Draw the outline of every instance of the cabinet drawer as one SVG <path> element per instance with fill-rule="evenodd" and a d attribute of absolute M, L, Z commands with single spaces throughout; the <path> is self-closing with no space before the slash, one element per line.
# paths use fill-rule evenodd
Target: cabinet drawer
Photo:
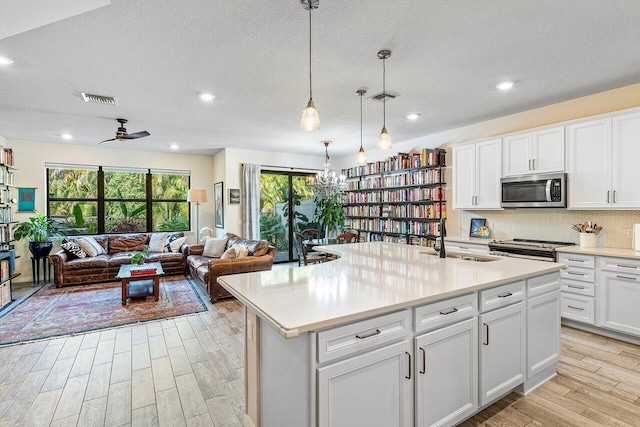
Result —
<path fill-rule="evenodd" d="M 480 311 L 482 313 L 522 301 L 524 300 L 525 286 L 525 280 L 507 284 L 485 290 L 480 291 Z"/>
<path fill-rule="evenodd" d="M 333 328 L 318 332 L 317 336 L 318 344 L 318 362 L 322 363 L 370 349 L 407 337 L 411 331 L 411 310 L 405 310 Z"/>
<path fill-rule="evenodd" d="M 575 280 L 593 283 L 595 282 L 595 270 L 575 267 L 569 267 L 569 268 L 561 270 L 560 274 L 563 279 Z"/>
<path fill-rule="evenodd" d="M 640 274 L 640 260 L 616 258 L 598 257 L 598 266 L 600 270 L 616 272 L 625 273 L 636 274 Z"/>
<path fill-rule="evenodd" d="M 590 255 L 570 254 L 559 254 L 558 262 L 570 266 L 586 268 L 595 268 L 595 257 Z"/>
<path fill-rule="evenodd" d="M 446 249 L 451 251 L 464 253 L 477 254 L 489 254 L 489 247 L 485 245 L 473 244 L 451 243 L 445 240 Z"/>
<path fill-rule="evenodd" d="M 594 298 L 578 295 L 568 294 L 563 292 L 561 296 L 561 313 L 562 317 L 573 320 L 579 321 L 590 324 L 594 324 Z"/>
<path fill-rule="evenodd" d="M 470 318 L 477 314 L 477 295 L 474 293 L 425 305 L 414 309 L 414 329 L 416 333 L 429 331 L 438 328 L 452 324 L 456 322 Z"/>
<path fill-rule="evenodd" d="M 593 283 L 583 282 L 566 279 L 563 278 L 561 288 L 563 292 L 566 292 L 588 296 L 595 296 L 595 284 Z"/>
<path fill-rule="evenodd" d="M 529 299 L 533 297 L 555 291 L 560 289 L 560 281 L 558 272 L 541 276 L 530 279 L 527 279 L 527 295 Z"/>

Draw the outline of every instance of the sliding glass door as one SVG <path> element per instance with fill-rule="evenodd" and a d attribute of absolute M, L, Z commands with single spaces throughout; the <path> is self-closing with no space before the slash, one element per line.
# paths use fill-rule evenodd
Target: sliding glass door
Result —
<path fill-rule="evenodd" d="M 313 197 L 313 192 L 308 186 L 308 174 L 292 172 L 262 171 L 261 176 L 260 227 L 261 237 L 277 248 L 275 262 L 289 262 L 297 260 L 298 255 L 294 249 L 293 240 L 293 233 L 308 228 L 314 227 L 314 213 L 315 207 Z"/>

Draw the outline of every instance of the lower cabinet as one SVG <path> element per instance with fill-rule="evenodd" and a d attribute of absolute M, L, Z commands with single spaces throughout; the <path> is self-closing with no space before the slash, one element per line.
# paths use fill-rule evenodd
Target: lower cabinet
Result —
<path fill-rule="evenodd" d="M 388 427 L 413 425 L 413 390 L 415 373 L 413 370 L 411 341 L 407 340 L 375 350 L 317 369 L 318 393 L 318 425 L 322 427 L 383 426 Z"/>
<path fill-rule="evenodd" d="M 546 294 L 527 300 L 527 378 L 530 379 L 550 366 L 560 360 L 561 351 L 560 324 L 558 320 L 560 316 L 560 290 Z"/>
<path fill-rule="evenodd" d="M 480 334 L 482 342 L 480 344 L 480 406 L 487 404 L 516 387 L 524 381 L 526 373 L 526 318 L 525 301 L 486 313 L 480 315 Z"/>
<path fill-rule="evenodd" d="M 640 296 L 640 275 L 625 273 L 608 272 L 604 271 L 600 273 L 598 304 L 598 318 L 597 325 L 619 331 L 635 335 L 640 335 Z"/>
<path fill-rule="evenodd" d="M 415 337 L 415 410 L 415 426 L 440 426 L 456 424 L 473 415 L 478 410 L 478 385 L 477 381 L 478 347 L 477 318 L 474 318 Z"/>

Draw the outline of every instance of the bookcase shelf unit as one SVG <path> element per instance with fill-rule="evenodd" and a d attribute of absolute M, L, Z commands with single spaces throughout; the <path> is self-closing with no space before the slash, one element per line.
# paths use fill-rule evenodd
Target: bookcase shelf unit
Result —
<path fill-rule="evenodd" d="M 442 149 L 423 149 L 419 152 L 409 153 L 400 153 L 383 161 L 373 162 L 341 171 L 347 178 L 347 189 L 343 196 L 342 201 L 345 211 L 345 227 L 357 231 L 361 241 L 384 241 L 425 246 L 433 246 L 439 234 L 439 222 L 441 217 L 446 219 L 446 207 L 444 173 L 446 151 Z"/>
<path fill-rule="evenodd" d="M 15 271 L 15 251 L 13 243 L 12 226 L 18 221 L 14 221 L 13 212 L 15 204 L 12 192 L 15 187 L 13 178 L 15 169 L 13 153 L 12 149 L 0 146 L 0 310 L 4 308 L 13 301 L 12 292 L 12 280 L 20 274 Z"/>

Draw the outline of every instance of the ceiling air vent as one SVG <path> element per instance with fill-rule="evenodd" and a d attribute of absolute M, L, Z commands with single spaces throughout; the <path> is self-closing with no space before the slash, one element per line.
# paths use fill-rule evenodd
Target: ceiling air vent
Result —
<path fill-rule="evenodd" d="M 369 99 L 380 101 L 381 101 L 385 98 L 394 99 L 398 95 L 394 95 L 389 93 L 381 92 L 380 92 L 370 97 Z"/>
<path fill-rule="evenodd" d="M 117 105 L 117 102 L 116 98 L 107 96 L 96 95 L 85 93 L 81 93 L 82 97 L 85 102 L 91 102 L 101 104 Z"/>

